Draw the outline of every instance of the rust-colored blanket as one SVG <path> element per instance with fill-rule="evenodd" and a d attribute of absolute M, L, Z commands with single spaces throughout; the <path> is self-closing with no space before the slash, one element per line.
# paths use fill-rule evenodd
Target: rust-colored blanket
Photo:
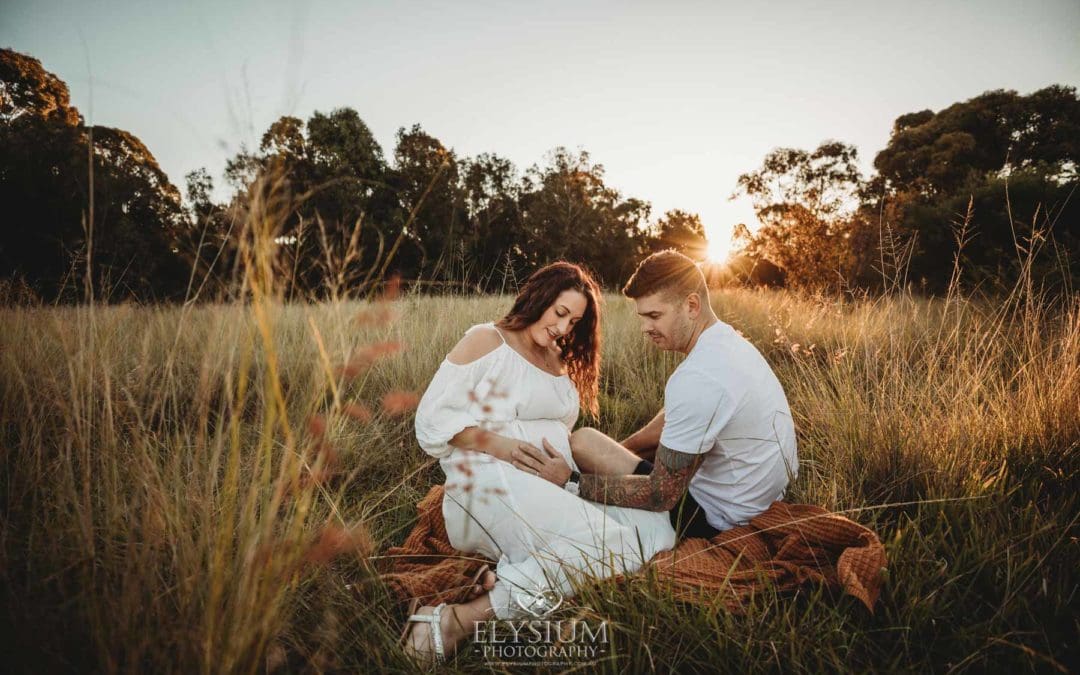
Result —
<path fill-rule="evenodd" d="M 825 584 L 854 596 L 872 612 L 880 591 L 881 573 L 887 562 L 884 548 L 875 533 L 851 520 L 817 506 L 776 502 L 747 525 L 721 532 L 710 540 L 693 537 L 679 542 L 674 550 L 661 552 L 649 562 L 655 574 L 670 583 L 674 596 L 691 601 L 713 601 L 719 593 L 729 611 L 739 611 L 745 598 L 769 585 L 784 592 L 808 583 Z M 441 510 L 443 486 L 434 486 L 418 504 L 419 520 L 401 547 L 390 547 L 384 560 L 389 561 L 383 579 L 402 602 L 419 597 L 424 604 L 463 602 L 475 596 L 471 579 L 484 563 L 494 567 L 494 562 L 457 551 L 449 544 Z"/>

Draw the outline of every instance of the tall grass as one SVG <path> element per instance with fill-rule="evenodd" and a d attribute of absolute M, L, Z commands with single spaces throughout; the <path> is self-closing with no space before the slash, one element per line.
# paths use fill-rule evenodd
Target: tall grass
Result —
<path fill-rule="evenodd" d="M 277 186 L 255 195 L 240 250 L 242 302 L 171 307 L 101 306 L 0 309 L 0 460 L 0 611 L 5 671 L 204 672 L 297 672 L 403 670 L 411 667 L 394 644 L 402 617 L 376 575 L 381 550 L 400 541 L 415 520 L 414 502 L 443 477 L 414 441 L 410 405 L 467 326 L 502 316 L 510 297 L 409 295 L 305 304 L 283 303 L 268 243 L 280 226 Z M 817 298 L 779 292 L 728 290 L 713 295 L 714 310 L 764 352 L 785 387 L 797 425 L 801 471 L 787 498 L 843 512 L 878 531 L 891 561 L 876 614 L 818 588 L 787 597 L 764 592 L 742 616 L 713 605 L 681 605 L 649 573 L 628 582 L 599 581 L 583 588 L 576 599 L 582 610 L 609 620 L 612 649 L 594 666 L 612 672 L 653 670 L 931 671 L 1066 670 L 1078 664 L 1080 535 L 1080 301 L 1074 296 L 1042 298 L 1030 285 L 997 302 L 953 295 L 936 301 L 899 295 L 863 300 Z M 580 420 L 620 437 L 648 420 L 662 404 L 663 386 L 679 359 L 646 346 L 628 302 L 610 295 L 606 300 L 600 417 Z M 467 650 L 453 667 L 480 671 L 490 667 Z"/>
<path fill-rule="evenodd" d="M 0 341 L 3 433 L 3 592 L 7 667 L 31 670 L 252 672 L 278 666 L 290 670 L 407 668 L 392 642 L 400 619 L 372 572 L 372 557 L 408 531 L 416 499 L 442 477 L 412 439 L 410 415 L 379 408 L 387 391 L 420 391 L 467 325 L 500 316 L 509 297 L 407 297 L 396 300 L 396 322 L 356 322 L 379 303 L 345 301 L 318 305 L 255 304 L 174 308 L 120 306 L 3 309 Z M 838 670 L 1062 669 L 1077 664 L 1078 444 L 1080 437 L 1080 305 L 1075 301 L 993 305 L 959 298 L 933 301 L 902 297 L 848 302 L 733 289 L 714 295 L 716 313 L 744 333 L 768 357 L 785 387 L 798 426 L 801 472 L 788 498 L 841 510 L 878 531 L 889 550 L 888 580 L 876 615 L 818 591 L 795 597 L 762 597 L 746 616 L 730 616 L 718 607 L 681 606 L 648 578 L 627 586 L 604 581 L 584 590 L 579 600 L 612 622 L 614 647 L 602 666 L 613 671 L 656 668 Z M 678 360 L 644 345 L 629 304 L 611 295 L 606 298 L 603 396 L 599 420 L 581 420 L 622 436 L 648 419 L 661 404 L 664 381 Z M 405 347 L 347 378 L 333 371 L 365 345 L 396 342 Z M 348 401 L 374 411 L 368 421 L 345 415 Z M 483 661 L 465 656 L 458 667 L 482 669 Z"/>

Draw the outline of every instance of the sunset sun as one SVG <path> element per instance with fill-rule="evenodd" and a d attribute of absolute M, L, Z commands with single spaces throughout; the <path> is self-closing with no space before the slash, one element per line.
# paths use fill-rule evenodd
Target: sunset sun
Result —
<path fill-rule="evenodd" d="M 723 238 L 718 237 L 708 241 L 707 250 L 707 256 L 709 260 L 714 263 L 723 263 L 727 261 L 731 253 L 731 249 L 730 242 Z"/>

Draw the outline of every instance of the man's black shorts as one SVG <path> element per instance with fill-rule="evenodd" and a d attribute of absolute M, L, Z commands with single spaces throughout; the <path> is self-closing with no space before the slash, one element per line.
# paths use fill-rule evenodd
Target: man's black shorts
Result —
<path fill-rule="evenodd" d="M 678 539 L 699 537 L 710 539 L 720 532 L 708 523 L 703 509 L 694 499 L 687 488 L 682 498 L 669 513 L 670 518 Z M 653 463 L 647 460 L 640 460 L 634 471 L 634 475 L 649 475 L 653 468 Z"/>

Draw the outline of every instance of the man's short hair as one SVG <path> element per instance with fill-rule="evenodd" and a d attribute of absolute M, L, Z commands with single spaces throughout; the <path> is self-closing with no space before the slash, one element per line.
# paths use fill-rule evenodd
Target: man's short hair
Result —
<path fill-rule="evenodd" d="M 708 292 L 706 282 L 702 271 L 692 259 L 674 249 L 667 249 L 651 254 L 642 261 L 623 288 L 623 294 L 628 297 L 634 299 L 660 292 L 668 299 L 681 301 L 696 291 L 704 303 L 708 303 Z"/>

